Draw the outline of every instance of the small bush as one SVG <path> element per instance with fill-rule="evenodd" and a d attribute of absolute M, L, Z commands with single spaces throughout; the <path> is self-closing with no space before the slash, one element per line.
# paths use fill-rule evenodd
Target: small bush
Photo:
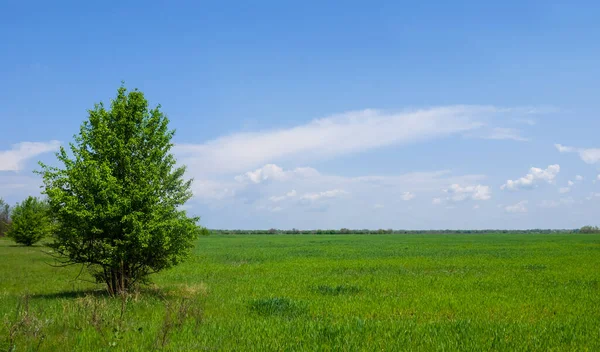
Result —
<path fill-rule="evenodd" d="M 11 217 L 11 225 L 7 234 L 11 238 L 17 243 L 23 245 L 30 246 L 38 242 L 52 233 L 52 223 L 49 214 L 47 202 L 38 199 L 30 196 L 21 203 L 16 205 L 12 210 Z"/>

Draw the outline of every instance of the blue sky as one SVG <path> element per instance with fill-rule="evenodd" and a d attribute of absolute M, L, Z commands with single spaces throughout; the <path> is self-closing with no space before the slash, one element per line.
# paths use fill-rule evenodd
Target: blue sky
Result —
<path fill-rule="evenodd" d="M 415 2 L 251 2 L 106 2 L 101 6 L 88 2 L 7 1 L 0 4 L 0 197 L 14 203 L 29 194 L 39 195 L 40 178 L 32 173 L 38 160 L 52 162 L 56 148 L 69 142 L 94 103 L 111 99 L 122 81 L 145 92 L 152 105 L 160 103 L 177 131 L 174 151 L 180 162 L 188 165 L 188 176 L 194 178 L 194 197 L 187 206 L 190 212 L 201 216 L 203 225 L 215 228 L 520 228 L 573 228 L 597 223 L 600 209 L 600 127 L 598 90 L 600 46 L 600 3 L 592 1 Z"/>

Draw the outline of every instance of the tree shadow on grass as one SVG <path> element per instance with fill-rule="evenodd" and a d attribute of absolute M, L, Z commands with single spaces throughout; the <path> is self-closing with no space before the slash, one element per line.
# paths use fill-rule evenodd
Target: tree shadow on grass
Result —
<path fill-rule="evenodd" d="M 29 246 L 20 244 L 11 244 L 6 246 L 7 247 L 29 248 L 44 248 L 47 246 L 41 245 L 33 245 Z"/>
<path fill-rule="evenodd" d="M 43 299 L 47 300 L 58 299 L 74 299 L 86 297 L 103 298 L 116 298 L 120 297 L 119 295 L 111 296 L 106 289 L 89 289 L 85 290 L 74 290 L 49 293 L 31 294 L 30 299 Z M 142 297 L 148 297 L 160 299 L 165 299 L 171 297 L 171 294 L 167 291 L 154 287 L 143 287 L 129 294 L 131 295 L 138 295 Z"/>
<path fill-rule="evenodd" d="M 31 294 L 31 299 L 49 299 L 47 300 L 56 299 L 73 299 L 80 298 L 88 296 L 97 297 L 110 297 L 107 290 L 101 290 L 95 289 L 97 290 L 89 289 L 91 290 L 86 290 L 66 291 L 50 293 L 35 294 Z"/>

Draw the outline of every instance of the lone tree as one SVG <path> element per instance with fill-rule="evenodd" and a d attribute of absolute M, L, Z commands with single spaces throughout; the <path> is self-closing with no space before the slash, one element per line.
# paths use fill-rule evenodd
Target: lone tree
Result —
<path fill-rule="evenodd" d="M 52 230 L 52 223 L 49 214 L 48 203 L 35 197 L 30 196 L 22 202 L 13 207 L 11 215 L 11 223 L 7 235 L 17 243 L 27 246 L 32 246 L 44 238 L 50 235 Z"/>
<path fill-rule="evenodd" d="M 0 237 L 2 237 L 6 235 L 10 224 L 10 206 L 6 203 L 4 201 L 1 197 L 0 200 Z"/>
<path fill-rule="evenodd" d="M 190 190 L 191 180 L 183 180 L 185 167 L 177 167 L 175 158 L 170 152 L 174 131 L 168 128 L 168 119 L 160 110 L 160 106 L 150 110 L 142 92 L 135 90 L 128 92 L 122 85 L 107 110 L 102 103 L 95 105 L 70 146 L 72 158 L 63 147 L 56 155 L 64 168 L 51 167 L 41 163 L 45 190 L 56 224 L 54 240 L 50 245 L 58 259 L 64 264 L 81 264 L 87 267 L 98 283 L 105 283 L 110 294 L 118 294 L 147 279 L 148 275 L 176 265 L 187 257 L 200 230 L 197 217 L 190 217 L 180 208 L 192 195 Z"/>

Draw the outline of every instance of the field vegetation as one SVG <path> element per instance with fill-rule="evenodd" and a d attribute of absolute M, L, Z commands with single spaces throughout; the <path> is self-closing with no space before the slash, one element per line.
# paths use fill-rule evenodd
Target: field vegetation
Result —
<path fill-rule="evenodd" d="M 600 351 L 600 234 L 468 234 L 297 235 L 213 235 L 200 237 L 189 261 L 152 276 L 152 284 L 115 297 L 108 295 L 105 285 L 96 284 L 84 269 L 77 281 L 81 267 L 56 268 L 42 246 L 17 246 L 5 238 L 0 239 L 0 351 L 42 351 L 253 350 L 374 350 L 449 351 L 463 350 Z"/>

